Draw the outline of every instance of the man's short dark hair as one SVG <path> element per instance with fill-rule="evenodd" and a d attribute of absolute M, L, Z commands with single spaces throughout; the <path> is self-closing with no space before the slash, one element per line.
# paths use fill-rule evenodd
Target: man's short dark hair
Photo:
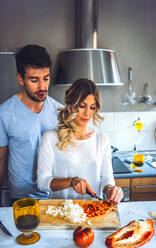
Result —
<path fill-rule="evenodd" d="M 51 59 L 48 53 L 45 48 L 37 45 L 27 45 L 23 47 L 17 52 L 15 56 L 16 62 L 17 71 L 24 79 L 25 70 L 28 66 L 35 68 L 50 68 L 52 65 Z"/>

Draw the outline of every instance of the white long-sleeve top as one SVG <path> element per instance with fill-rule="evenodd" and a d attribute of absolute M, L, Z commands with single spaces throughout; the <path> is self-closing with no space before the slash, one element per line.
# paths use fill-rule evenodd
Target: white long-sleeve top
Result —
<path fill-rule="evenodd" d="M 76 176 L 87 180 L 90 185 L 96 193 L 98 195 L 102 197 L 102 192 L 106 184 L 115 185 L 114 180 L 112 167 L 111 152 L 111 148 L 108 134 L 101 133 L 97 134 L 93 133 L 91 137 L 87 139 L 83 140 L 73 140 L 77 143 L 75 147 L 68 145 L 67 150 L 59 150 L 56 146 L 58 139 L 56 129 L 52 130 L 46 131 L 43 135 L 40 147 L 38 162 L 38 171 L 37 169 L 38 180 L 37 180 L 39 189 L 43 191 L 50 191 L 50 198 L 59 199 L 59 198 L 70 199 L 75 199 L 91 198 L 77 193 L 72 188 L 68 188 L 63 190 L 57 191 L 52 191 L 50 187 L 50 183 L 53 178 L 61 178 L 74 177 Z"/>

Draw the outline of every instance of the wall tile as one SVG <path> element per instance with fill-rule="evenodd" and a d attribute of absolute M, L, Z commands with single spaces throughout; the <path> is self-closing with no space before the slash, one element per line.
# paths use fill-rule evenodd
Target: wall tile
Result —
<path fill-rule="evenodd" d="M 128 131 L 130 129 L 134 129 L 133 122 L 134 124 L 134 122 L 138 117 L 138 116 L 137 112 L 117 112 L 115 113 L 114 114 L 115 124 L 114 124 L 116 132 L 117 131 Z"/>
<path fill-rule="evenodd" d="M 114 117 L 114 113 L 110 112 L 108 113 L 101 113 L 101 114 L 104 118 L 104 120 L 101 124 L 99 128 L 101 131 L 106 132 L 114 131 L 114 122 L 115 124 Z"/>
<path fill-rule="evenodd" d="M 145 131 L 154 130 L 156 127 L 156 112 L 152 111 L 153 112 L 142 112 L 138 113 L 138 116 L 140 116 L 141 121 L 145 124 L 144 129 Z"/>
<path fill-rule="evenodd" d="M 136 144 L 138 150 L 156 150 L 156 141 L 154 137 L 154 131 L 156 127 L 156 114 L 153 110 L 152 112 L 117 112 L 101 113 L 101 115 L 105 117 L 105 120 L 97 130 L 99 132 L 107 132 L 110 137 L 111 145 L 115 146 L 116 147 L 121 151 L 132 151 L 134 148 L 134 144 Z M 138 119 L 139 116 L 141 120 L 145 125 L 143 129 L 140 133 L 138 132 L 137 131 L 133 125 L 133 122 Z"/>

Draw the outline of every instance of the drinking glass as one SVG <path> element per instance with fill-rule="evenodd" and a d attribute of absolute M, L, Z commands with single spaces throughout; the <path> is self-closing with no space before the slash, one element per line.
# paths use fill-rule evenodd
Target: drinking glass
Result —
<path fill-rule="evenodd" d="M 16 238 L 17 243 L 24 245 L 32 244 L 36 242 L 40 239 L 40 235 L 37 233 L 32 231 L 39 225 L 40 219 L 40 210 L 39 201 L 35 199 L 30 198 L 26 198 L 15 201 L 13 204 L 13 211 L 15 224 L 17 229 L 21 231 L 22 232 L 24 232 Z"/>

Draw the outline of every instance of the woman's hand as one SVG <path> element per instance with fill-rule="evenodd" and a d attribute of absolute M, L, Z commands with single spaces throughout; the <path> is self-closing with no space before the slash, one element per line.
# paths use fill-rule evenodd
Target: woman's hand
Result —
<path fill-rule="evenodd" d="M 76 177 L 72 179 L 71 182 L 71 186 L 72 186 L 74 191 L 80 194 L 81 194 L 85 195 L 86 194 L 86 190 L 87 188 L 94 197 L 95 193 L 91 187 L 86 180 L 83 179 L 78 177 Z"/>
<path fill-rule="evenodd" d="M 107 197 L 109 202 L 111 202 L 115 204 L 117 204 L 123 199 L 124 195 L 122 190 L 120 186 L 119 187 L 110 185 L 110 186 L 107 187 L 106 185 L 106 190 L 104 190 L 105 193 Z"/>

